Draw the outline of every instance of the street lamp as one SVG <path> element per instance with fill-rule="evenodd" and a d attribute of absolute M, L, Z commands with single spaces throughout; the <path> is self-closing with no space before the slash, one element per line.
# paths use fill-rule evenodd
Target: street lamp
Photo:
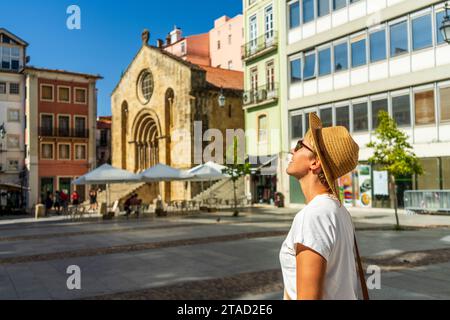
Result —
<path fill-rule="evenodd" d="M 223 88 L 221 88 L 220 93 L 218 100 L 219 106 L 220 108 L 224 108 L 226 104 L 226 98 L 223 91 Z"/>
<path fill-rule="evenodd" d="M 448 3 L 446 3 L 445 8 L 445 15 L 441 26 L 440 29 L 441 32 L 445 41 L 450 44 L 450 23 L 449 8 Z"/>

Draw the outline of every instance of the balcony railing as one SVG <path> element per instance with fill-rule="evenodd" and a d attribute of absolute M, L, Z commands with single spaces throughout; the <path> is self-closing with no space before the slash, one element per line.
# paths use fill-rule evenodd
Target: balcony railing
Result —
<path fill-rule="evenodd" d="M 242 47 L 242 58 L 245 60 L 263 53 L 270 50 L 278 47 L 278 32 L 274 31 L 270 31 L 264 35 L 257 38 L 249 42 Z"/>
<path fill-rule="evenodd" d="M 56 138 L 80 138 L 85 139 L 89 138 L 89 130 L 87 129 L 69 128 L 71 129 L 63 128 L 58 128 L 40 127 L 39 130 L 39 136 L 41 137 Z"/>
<path fill-rule="evenodd" d="M 244 92 L 243 98 L 243 102 L 244 106 L 255 105 L 266 103 L 278 100 L 279 96 L 279 87 L 277 83 L 273 83 L 260 87 L 256 90 L 252 90 Z"/>

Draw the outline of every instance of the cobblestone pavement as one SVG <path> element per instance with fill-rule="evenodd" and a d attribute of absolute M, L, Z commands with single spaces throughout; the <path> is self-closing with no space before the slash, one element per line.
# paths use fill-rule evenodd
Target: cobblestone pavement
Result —
<path fill-rule="evenodd" d="M 288 209 L 280 210 L 263 208 L 244 211 L 239 218 L 232 218 L 230 213 L 204 214 L 158 219 L 139 219 L 104 221 L 92 219 L 79 222 L 55 221 L 35 223 L 11 223 L 0 225 L 0 299 L 173 299 L 280 299 L 282 295 L 282 280 L 278 258 L 279 250 L 297 210 Z M 386 211 L 353 213 L 361 250 L 366 265 L 378 265 L 382 271 L 382 290 L 371 290 L 371 296 L 375 299 L 450 299 L 450 229 L 445 227 L 445 219 L 428 218 L 428 225 L 421 216 L 415 223 L 413 217 L 408 217 L 407 230 L 400 232 L 393 231 L 388 222 L 392 214 Z M 80 267 L 82 290 L 67 290 L 67 266 L 76 265 Z"/>

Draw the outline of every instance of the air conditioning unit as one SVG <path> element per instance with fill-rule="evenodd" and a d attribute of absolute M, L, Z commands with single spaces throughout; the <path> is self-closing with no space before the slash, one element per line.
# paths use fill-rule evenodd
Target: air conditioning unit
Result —
<path fill-rule="evenodd" d="M 259 91 L 258 98 L 259 101 L 265 101 L 267 98 L 268 93 L 266 89 L 263 89 Z"/>
<path fill-rule="evenodd" d="M 245 92 L 243 95 L 243 101 L 244 105 L 247 105 L 251 103 L 252 101 L 252 97 L 250 92 Z"/>

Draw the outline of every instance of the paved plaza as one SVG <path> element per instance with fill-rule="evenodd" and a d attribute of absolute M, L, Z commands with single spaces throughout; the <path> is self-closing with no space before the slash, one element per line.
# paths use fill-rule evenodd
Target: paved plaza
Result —
<path fill-rule="evenodd" d="M 213 214 L 201 213 L 181 217 L 102 220 L 94 218 L 74 222 L 56 218 L 36 222 L 31 219 L 5 220 L 0 221 L 0 299 L 242 299 L 259 300 L 282 299 L 282 284 L 278 254 L 297 209 L 254 208 L 245 210 L 239 218 L 233 218 L 231 212 L 221 212 Z M 395 221 L 392 210 L 358 210 L 351 210 L 358 233 L 361 253 L 367 265 L 377 264 L 382 270 L 381 290 L 371 290 L 372 299 L 450 299 L 450 227 L 450 216 L 410 216 L 400 212 L 401 223 L 407 228 L 401 232 L 393 231 L 391 225 Z M 68 290 L 67 285 L 67 268 L 73 265 L 79 266 L 81 271 L 81 290 Z"/>

